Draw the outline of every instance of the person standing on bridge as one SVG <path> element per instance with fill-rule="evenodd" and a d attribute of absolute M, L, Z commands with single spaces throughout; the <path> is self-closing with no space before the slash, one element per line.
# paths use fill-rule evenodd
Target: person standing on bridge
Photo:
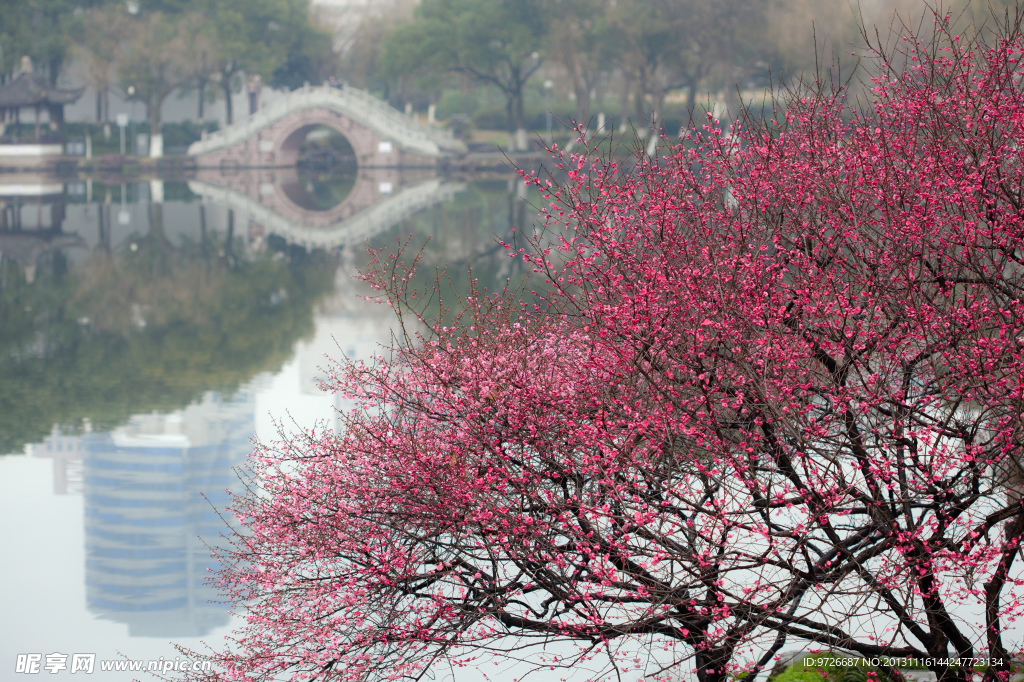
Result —
<path fill-rule="evenodd" d="M 259 100 L 262 87 L 262 80 L 260 74 L 251 74 L 248 79 L 247 87 L 249 100 L 249 114 L 252 115 L 259 109 Z"/>

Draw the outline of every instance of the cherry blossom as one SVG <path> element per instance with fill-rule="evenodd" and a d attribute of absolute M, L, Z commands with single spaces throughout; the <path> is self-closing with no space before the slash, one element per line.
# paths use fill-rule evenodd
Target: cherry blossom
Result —
<path fill-rule="evenodd" d="M 529 657 L 541 669 L 593 666 L 596 680 L 630 670 L 668 681 L 691 671 L 703 682 L 763 671 L 786 646 L 926 661 L 942 682 L 975 678 L 965 659 L 992 659 L 984 679 L 1008 678 L 1014 624 L 1024 611 L 1018 558 L 1024 526 L 1021 461 L 1024 432 L 1024 90 L 1020 76 L 1024 37 L 1015 24 L 997 35 L 953 38 L 940 16 L 935 39 L 905 41 L 906 72 L 884 66 L 904 62 L 878 49 L 879 73 L 869 99 L 858 106 L 843 88 L 795 88 L 782 94 L 774 118 L 741 120 L 725 134 L 711 118 L 663 155 L 601 158 L 582 135 L 575 154 L 554 150 L 554 178 L 521 174 L 544 198 L 537 237 L 506 246 L 510 256 L 529 263 L 539 284 L 495 293 L 474 290 L 434 319 L 422 312 L 431 293 L 412 290 L 417 261 L 405 248 L 376 253 L 366 279 L 414 328 L 371 364 L 341 363 L 327 386 L 349 401 L 341 430 L 315 432 L 256 450 L 247 471 L 249 487 L 233 506 L 246 531 L 236 537 L 222 585 L 248 621 L 232 647 L 212 654 L 218 679 L 368 680 L 419 679 L 432 665 L 481 666 L 495 658 Z"/>

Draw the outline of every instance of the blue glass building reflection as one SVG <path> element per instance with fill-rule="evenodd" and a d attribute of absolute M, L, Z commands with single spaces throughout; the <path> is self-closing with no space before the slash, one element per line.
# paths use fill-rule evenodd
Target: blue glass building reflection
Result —
<path fill-rule="evenodd" d="M 99 617 L 128 624 L 130 636 L 177 637 L 203 635 L 228 622 L 228 606 L 219 601 L 218 589 L 208 581 L 219 565 L 211 555 L 214 547 L 221 545 L 228 526 L 218 511 L 228 502 L 227 488 L 237 483 L 232 467 L 242 462 L 251 449 L 254 428 L 252 393 L 244 391 L 224 402 L 214 393 L 207 394 L 203 401 L 175 413 L 135 416 L 125 425 L 109 433 L 82 436 L 82 487 L 85 507 L 86 595 L 88 609 Z"/>

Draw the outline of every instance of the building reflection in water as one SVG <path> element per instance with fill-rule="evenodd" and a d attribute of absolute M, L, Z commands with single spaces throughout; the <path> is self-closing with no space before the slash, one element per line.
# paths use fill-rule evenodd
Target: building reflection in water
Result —
<path fill-rule="evenodd" d="M 143 204 L 165 198 L 160 181 L 94 189 L 89 182 L 70 184 L 62 197 L 49 188 L 12 187 L 0 192 L 0 257 L 18 262 L 26 275 L 43 285 L 55 263 L 74 273 L 96 252 L 132 253 L 142 234 L 154 231 L 153 215 L 160 215 L 159 236 L 168 243 L 231 245 L 237 236 L 239 259 L 261 258 L 272 234 L 282 241 L 342 249 L 333 295 L 319 301 L 313 311 L 315 333 L 295 342 L 294 354 L 284 366 L 259 376 L 228 399 L 210 391 L 198 402 L 170 413 L 137 415 L 110 432 L 90 431 L 86 419 L 81 432 L 67 433 L 57 428 L 43 442 L 29 447 L 30 456 L 54 459 L 54 493 L 84 496 L 86 606 L 95 617 L 126 624 L 130 636 L 170 638 L 204 636 L 229 622 L 228 608 L 209 581 L 218 566 L 210 551 L 229 529 L 215 509 L 225 506 L 227 488 L 237 482 L 232 468 L 244 462 L 259 418 L 263 436 L 272 440 L 277 433 L 267 414 L 307 429 L 313 421 L 337 427 L 336 410 L 350 407 L 316 385 L 328 363 L 323 356 L 368 359 L 391 341 L 392 311 L 365 299 L 352 277 L 367 239 L 390 230 L 436 237 L 437 259 L 472 263 L 499 285 L 513 275 L 507 258 L 496 256 L 490 236 L 521 225 L 520 200 L 506 199 L 505 182 L 475 185 L 458 208 L 451 202 L 467 185 L 430 176 L 382 180 L 368 173 L 339 208 L 320 212 L 323 223 L 309 226 L 272 202 L 278 187 L 255 177 L 235 188 L 193 181 L 193 191 L 203 199 L 166 201 L 160 212 L 143 210 Z M 161 372 L 177 378 L 173 356 Z M 366 205 L 355 201 L 366 194 Z"/>
<path fill-rule="evenodd" d="M 37 176 L 12 176 L 6 176 L 0 184 L 0 259 L 12 259 L 22 267 L 26 281 L 30 284 L 34 281 L 38 263 L 57 250 L 84 250 L 88 245 L 79 235 L 64 233 L 62 227 L 66 215 L 65 194 L 65 185 Z"/>
<path fill-rule="evenodd" d="M 155 637 L 203 636 L 229 622 L 228 606 L 220 601 L 216 586 L 209 582 L 219 563 L 211 555 L 214 546 L 223 546 L 226 520 L 216 510 L 225 508 L 228 488 L 238 481 L 232 468 L 241 463 L 252 448 L 254 399 L 251 390 L 243 389 L 229 400 L 223 400 L 215 393 L 207 393 L 202 401 L 170 414 L 139 415 L 112 432 L 66 436 L 57 432 L 40 445 L 33 446 L 31 455 L 55 459 L 55 488 L 58 493 L 80 489 L 84 499 L 86 559 L 85 575 L 87 608 L 97 617 L 127 624 L 130 636 Z"/>

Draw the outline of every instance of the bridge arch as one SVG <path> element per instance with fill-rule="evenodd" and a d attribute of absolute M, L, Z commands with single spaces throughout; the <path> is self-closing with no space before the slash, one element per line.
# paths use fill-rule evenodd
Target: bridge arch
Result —
<path fill-rule="evenodd" d="M 290 133 L 285 133 L 284 138 L 282 139 L 278 148 L 281 156 L 298 159 L 302 152 L 303 147 L 309 139 L 310 134 L 325 128 L 341 136 L 352 149 L 355 154 L 355 148 L 345 133 L 329 125 L 314 123 L 307 123 L 297 127 Z"/>
<path fill-rule="evenodd" d="M 436 159 L 467 151 L 465 145 L 446 131 L 423 126 L 365 92 L 354 88 L 306 87 L 283 96 L 242 121 L 205 137 L 191 146 L 188 153 L 203 167 L 274 167 L 293 166 L 298 159 L 298 149 L 294 143 L 301 131 L 315 125 L 326 125 L 344 135 L 354 149 L 359 166 L 380 167 L 410 165 L 433 165 Z"/>

